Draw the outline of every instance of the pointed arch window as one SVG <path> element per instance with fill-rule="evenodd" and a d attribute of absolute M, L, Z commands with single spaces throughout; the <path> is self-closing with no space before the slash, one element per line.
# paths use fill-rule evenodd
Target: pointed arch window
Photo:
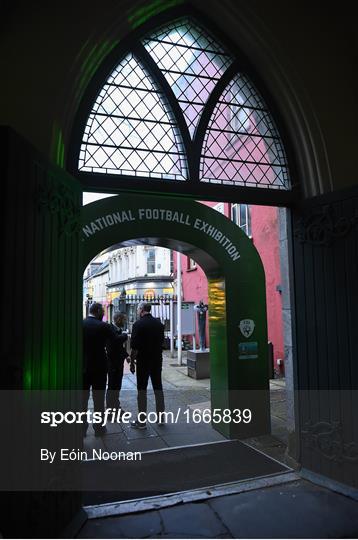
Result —
<path fill-rule="evenodd" d="M 77 165 L 79 173 L 116 176 L 120 188 L 122 180 L 167 181 L 193 185 L 212 185 L 248 187 L 282 190 L 291 190 L 291 184 L 285 151 L 277 126 L 263 97 L 233 55 L 196 21 L 186 17 L 181 17 L 136 41 L 131 51 L 125 54 L 103 83 L 92 106 L 82 135 Z"/>
<path fill-rule="evenodd" d="M 125 57 L 108 78 L 97 99 L 89 116 L 82 143 L 79 162 L 80 170 L 93 172 L 130 175 L 138 174 L 150 177 L 169 178 L 184 180 L 187 176 L 186 159 L 180 137 L 180 133 L 170 111 L 165 95 L 158 87 L 146 69 L 138 61 L 131 52 Z"/>
<path fill-rule="evenodd" d="M 194 134 L 204 106 L 217 83 L 231 63 L 233 59 L 220 44 L 214 41 L 208 34 L 195 24 L 186 19 L 160 30 L 143 42 L 146 49 L 153 58 L 170 86 L 176 97 L 183 113 L 192 139 Z"/>
<path fill-rule="evenodd" d="M 290 184 L 287 163 L 282 143 L 277 130 L 265 104 L 258 92 L 244 75 L 238 74 L 230 82 L 224 90 L 216 105 L 208 126 L 205 136 L 201 159 L 200 176 L 201 181 L 229 184 L 238 184 L 255 187 L 264 187 L 276 189 L 288 189 Z"/>

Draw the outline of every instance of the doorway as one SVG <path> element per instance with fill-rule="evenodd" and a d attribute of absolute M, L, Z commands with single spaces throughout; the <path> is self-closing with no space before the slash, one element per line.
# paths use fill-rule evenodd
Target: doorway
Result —
<path fill-rule="evenodd" d="M 143 196 L 132 197 L 127 195 L 121 195 L 86 205 L 82 211 L 82 271 L 98 252 L 109 246 L 120 243 L 124 245 L 137 244 L 159 245 L 177 250 L 189 255 L 201 265 L 208 278 L 211 346 L 210 355 L 212 407 L 221 411 L 250 409 L 252 416 L 250 422 L 233 422 L 220 416 L 215 428 L 227 437 L 261 434 L 269 431 L 269 413 L 266 312 L 264 275 L 261 261 L 256 250 L 244 233 L 223 216 L 209 208 L 194 202 L 167 197 Z"/>
<path fill-rule="evenodd" d="M 123 194 L 86 205 L 82 212 L 82 271 L 98 252 L 113 246 L 132 246 L 136 245 L 161 246 L 177 250 L 198 262 L 205 272 L 208 280 L 211 394 L 211 426 L 227 441 L 232 440 L 235 448 L 227 446 L 230 455 L 235 456 L 237 440 L 270 433 L 269 377 L 268 364 L 267 329 L 264 272 L 260 258 L 253 244 L 243 231 L 224 216 L 211 208 L 192 201 L 186 201 L 174 197 L 140 196 L 133 197 Z M 183 489 L 183 473 L 179 474 L 180 463 L 195 458 L 195 447 L 190 457 L 181 447 L 177 452 L 176 470 L 172 469 L 178 490 Z M 149 469 L 143 466 L 132 469 L 146 471 L 147 477 L 162 462 L 163 456 L 146 455 L 153 460 Z M 213 472 L 213 466 L 208 466 L 206 460 L 215 460 L 216 449 L 209 448 L 207 457 L 202 461 L 208 474 Z M 230 459 L 231 467 L 226 476 L 235 479 L 236 462 Z M 107 493 L 104 500 L 102 493 L 98 500 L 99 504 L 119 495 Z M 258 456 L 253 449 L 245 446 L 245 451 Z M 137 496 L 148 494 L 144 488 Z M 216 470 L 221 478 L 221 467 Z M 102 467 L 96 462 L 93 467 Z M 194 476 L 194 483 L 199 480 Z"/>

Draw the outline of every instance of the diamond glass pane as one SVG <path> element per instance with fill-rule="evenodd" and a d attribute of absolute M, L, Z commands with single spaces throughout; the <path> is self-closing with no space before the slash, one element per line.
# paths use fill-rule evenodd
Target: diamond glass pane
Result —
<path fill-rule="evenodd" d="M 113 72 L 98 95 L 87 122 L 82 142 L 79 161 L 79 170 L 100 173 L 128 175 L 167 179 L 183 180 L 187 179 L 187 165 L 180 134 L 164 95 L 158 88 L 146 70 L 141 66 L 133 55 L 129 53 Z"/>
<path fill-rule="evenodd" d="M 179 103 L 184 115 L 192 139 L 204 106 L 210 94 L 225 71 L 233 60 L 232 56 L 215 40 L 210 37 L 205 31 L 186 19 L 181 19 L 168 26 L 164 27 L 149 38 L 143 41 L 144 46 L 156 62 L 172 89 Z"/>
<path fill-rule="evenodd" d="M 205 182 L 277 189 L 290 189 L 290 182 L 286 158 L 279 134 L 271 116 L 262 98 L 254 87 L 244 75 L 237 75 L 224 90 L 213 112 L 205 137 L 202 151 L 200 169 L 200 180 Z"/>

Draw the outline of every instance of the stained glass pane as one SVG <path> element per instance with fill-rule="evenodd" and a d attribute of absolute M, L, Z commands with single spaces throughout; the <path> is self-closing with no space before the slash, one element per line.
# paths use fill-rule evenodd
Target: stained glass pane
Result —
<path fill-rule="evenodd" d="M 171 113 L 165 97 L 145 69 L 141 66 L 133 55 L 128 54 L 109 77 L 97 98 L 87 122 L 81 147 L 79 162 L 79 170 L 84 171 L 180 180 L 185 180 L 187 176 L 187 166 L 179 131 Z"/>
<path fill-rule="evenodd" d="M 143 44 L 161 70 L 177 98 L 184 115 L 191 137 L 193 137 L 204 106 L 209 96 L 226 69 L 232 63 L 233 58 L 217 41 L 212 39 L 205 31 L 186 19 L 181 19 L 151 35 L 149 39 L 144 40 Z"/>
<path fill-rule="evenodd" d="M 215 183 L 240 185 L 252 187 L 262 187 L 274 189 L 289 189 L 290 185 L 285 153 L 278 132 L 263 100 L 245 75 L 237 75 L 224 90 L 215 108 L 207 130 L 202 151 L 200 174 L 201 181 Z"/>
<path fill-rule="evenodd" d="M 195 131 L 209 97 L 224 73 L 233 62 L 233 58 L 221 44 L 198 25 L 187 18 L 181 18 L 146 37 L 142 43 L 161 71 L 177 99 L 192 139 L 193 155 L 201 154 L 200 172 L 196 163 L 190 165 L 195 180 L 212 183 L 276 189 L 291 189 L 286 157 L 281 139 L 270 112 L 260 94 L 245 75 L 239 74 L 227 85 L 215 107 L 205 135 L 203 147 L 196 150 Z M 79 170 L 91 172 L 164 179 L 184 180 L 188 178 L 187 156 L 182 142 L 184 135 L 180 131 L 167 99 L 168 88 L 160 88 L 145 66 L 141 65 L 131 52 L 120 63 L 110 76 L 99 93 L 86 124 L 79 157 Z"/>

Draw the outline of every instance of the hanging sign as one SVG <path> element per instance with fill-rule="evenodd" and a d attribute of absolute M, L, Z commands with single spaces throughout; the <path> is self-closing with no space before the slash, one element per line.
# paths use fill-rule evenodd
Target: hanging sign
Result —
<path fill-rule="evenodd" d="M 231 259 L 234 261 L 240 260 L 240 254 L 237 248 L 225 234 L 213 225 L 206 221 L 197 217 L 192 216 L 188 213 L 158 208 L 132 208 L 126 210 L 122 209 L 99 217 L 83 226 L 82 230 L 84 235 L 83 240 L 107 228 L 128 222 L 139 221 L 153 221 L 172 222 L 184 225 L 204 233 L 215 240 L 221 246 L 225 249 Z"/>

